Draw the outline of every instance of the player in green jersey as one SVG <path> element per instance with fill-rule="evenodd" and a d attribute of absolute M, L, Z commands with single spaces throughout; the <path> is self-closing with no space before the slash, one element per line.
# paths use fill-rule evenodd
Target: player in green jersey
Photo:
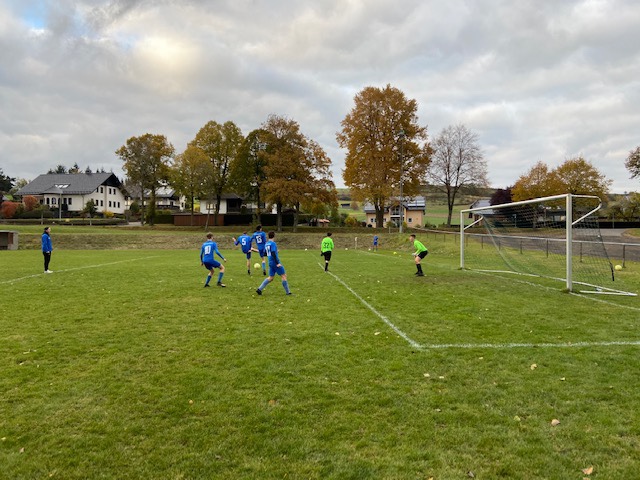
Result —
<path fill-rule="evenodd" d="M 326 237 L 322 240 L 321 245 L 321 256 L 323 256 L 325 260 L 325 271 L 329 271 L 328 270 L 329 263 L 331 259 L 332 251 L 334 248 L 334 243 L 331 237 L 333 233 L 329 232 Z"/>
<path fill-rule="evenodd" d="M 415 234 L 411 234 L 409 238 L 411 242 L 413 242 L 414 247 L 416 250 L 413 255 L 417 269 L 416 276 L 424 276 L 421 265 L 421 260 L 427 256 L 428 251 L 424 244 L 417 240 Z"/>

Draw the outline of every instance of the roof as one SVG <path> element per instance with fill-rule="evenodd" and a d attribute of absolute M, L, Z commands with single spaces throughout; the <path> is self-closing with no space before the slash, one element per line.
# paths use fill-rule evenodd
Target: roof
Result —
<path fill-rule="evenodd" d="M 77 194 L 75 195 L 89 194 L 95 192 L 99 186 L 105 185 L 120 188 L 121 184 L 120 180 L 112 173 L 77 173 L 75 174 L 44 174 L 39 176 L 27 185 L 16 192 L 16 195 L 24 196 L 26 195 L 59 194 L 64 193 L 70 195 Z"/>
<path fill-rule="evenodd" d="M 178 198 L 179 196 L 174 188 L 168 187 L 160 187 L 156 189 L 155 194 L 156 198 Z M 129 197 L 134 198 L 140 198 L 140 187 L 131 183 L 127 183 L 124 187 Z M 150 190 L 146 188 L 145 193 L 145 198 L 148 198 L 150 195 Z"/>

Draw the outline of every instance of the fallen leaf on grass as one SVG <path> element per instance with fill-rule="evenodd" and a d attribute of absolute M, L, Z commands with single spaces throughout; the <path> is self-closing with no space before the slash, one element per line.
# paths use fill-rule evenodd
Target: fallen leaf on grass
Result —
<path fill-rule="evenodd" d="M 531 365 L 530 368 L 531 370 L 535 370 L 537 367 L 537 363 L 536 365 L 535 363 Z"/>
<path fill-rule="evenodd" d="M 586 475 L 591 475 L 593 473 L 594 467 L 592 466 L 589 467 L 584 469 L 582 469 L 582 473 Z"/>
<path fill-rule="evenodd" d="M 277 405 L 277 400 L 273 399 L 269 400 L 268 404 L 271 406 L 273 406 Z"/>
<path fill-rule="evenodd" d="M 554 427 L 560 424 L 560 421 L 557 419 L 553 419 L 551 422 L 551 426 L 555 426 Z"/>

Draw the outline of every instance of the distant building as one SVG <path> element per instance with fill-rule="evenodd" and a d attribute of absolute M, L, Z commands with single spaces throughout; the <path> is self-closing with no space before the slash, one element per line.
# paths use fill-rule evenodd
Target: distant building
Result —
<path fill-rule="evenodd" d="M 46 205 L 52 209 L 58 208 L 60 211 L 80 213 L 85 209 L 86 203 L 93 199 L 97 212 L 103 213 L 108 211 L 117 214 L 124 214 L 126 206 L 124 194 L 122 190 L 122 184 L 114 173 L 75 173 L 73 174 L 44 174 L 37 177 L 31 182 L 16 192 L 16 196 L 24 197 L 28 195 L 36 197 L 42 205 Z"/>
<path fill-rule="evenodd" d="M 391 198 L 388 203 L 384 208 L 383 225 L 376 225 L 376 214 L 374 206 L 369 203 L 365 203 L 364 210 L 366 217 L 366 222 L 374 227 L 386 227 L 390 222 L 398 226 L 400 222 L 401 210 L 403 221 L 410 227 L 419 227 L 423 226 L 426 213 L 426 199 L 422 196 L 418 196 L 413 198 L 404 198 L 402 204 L 402 211 L 400 207 L 400 202 L 398 198 Z"/>
<path fill-rule="evenodd" d="M 172 188 L 168 186 L 156 189 L 155 196 L 156 209 L 180 211 L 184 211 L 186 207 L 186 197 L 180 195 Z M 140 201 L 140 187 L 127 183 L 124 187 L 126 191 L 126 205 L 128 209 L 134 201 Z M 150 190 L 145 190 L 144 200 L 146 206 L 150 200 Z"/>

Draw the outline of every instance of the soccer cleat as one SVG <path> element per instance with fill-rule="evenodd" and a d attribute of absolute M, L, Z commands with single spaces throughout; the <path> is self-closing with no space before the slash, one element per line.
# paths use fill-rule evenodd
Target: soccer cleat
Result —
<path fill-rule="evenodd" d="M 226 285 L 220 282 L 218 282 L 217 285 L 219 287 L 226 287 Z"/>
<path fill-rule="evenodd" d="M 266 276 L 266 271 L 263 270 L 263 275 Z"/>
<path fill-rule="evenodd" d="M 43 272 L 49 274 L 52 273 L 54 272 L 50 270 L 45 270 L 47 271 Z"/>
<path fill-rule="evenodd" d="M 262 291 L 258 288 L 257 290 L 256 288 L 256 292 L 258 295 L 262 295 Z"/>
<path fill-rule="evenodd" d="M 292 295 L 292 292 L 288 292 L 288 293 L 285 294 L 287 295 Z"/>
<path fill-rule="evenodd" d="M 210 287 L 210 285 L 209 284 L 205 284 L 204 287 L 205 288 Z"/>
<path fill-rule="evenodd" d="M 418 276 L 424 276 L 424 273 L 423 272 L 419 272 L 415 275 Z"/>

